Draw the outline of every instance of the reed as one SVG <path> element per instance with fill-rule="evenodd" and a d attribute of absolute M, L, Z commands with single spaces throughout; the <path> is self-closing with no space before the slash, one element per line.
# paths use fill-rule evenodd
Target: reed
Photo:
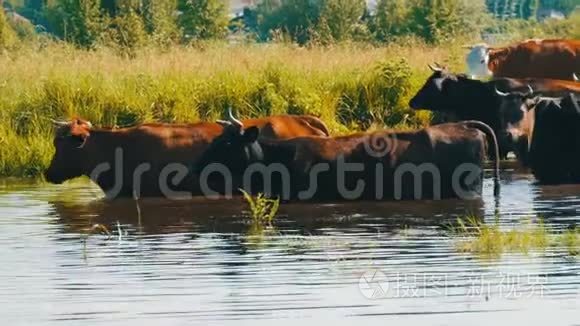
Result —
<path fill-rule="evenodd" d="M 548 247 L 557 250 L 564 250 L 568 255 L 575 256 L 580 255 L 580 230 L 575 227 L 559 231 L 549 229 L 541 218 L 536 221 L 526 220 L 510 229 L 500 225 L 498 221 L 490 224 L 486 224 L 473 217 L 467 217 L 463 218 L 458 218 L 456 225 L 449 227 L 449 232 L 451 236 L 456 242 L 456 247 L 459 252 L 471 253 L 486 257 L 499 257 L 505 253 L 520 253 L 527 254 L 533 251 L 545 251 Z"/>
<path fill-rule="evenodd" d="M 259 194 L 255 196 L 251 195 L 245 191 L 240 189 L 243 195 L 244 199 L 248 205 L 250 216 L 254 224 L 259 225 L 266 226 L 270 226 L 276 215 L 280 206 L 280 200 L 267 198 L 264 194 Z"/>

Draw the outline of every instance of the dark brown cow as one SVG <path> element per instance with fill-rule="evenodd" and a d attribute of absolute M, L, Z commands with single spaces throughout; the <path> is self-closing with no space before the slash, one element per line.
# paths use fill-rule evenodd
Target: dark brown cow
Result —
<path fill-rule="evenodd" d="M 494 133 L 487 125 L 477 121 L 443 124 L 416 131 L 397 132 L 393 131 L 382 131 L 337 137 L 302 137 L 286 140 L 269 140 L 259 139 L 259 130 L 255 127 L 244 128 L 242 123 L 236 121 L 225 128 L 223 134 L 216 138 L 205 152 L 195 168 L 199 173 L 209 166 L 222 165 L 234 178 L 233 189 L 242 188 L 251 193 L 264 193 L 290 200 L 353 200 L 463 198 L 481 194 L 482 164 L 487 152 L 486 133 L 492 140 L 496 154 L 498 149 Z M 214 189 L 227 193 L 228 189 L 223 187 L 223 177 L 218 175 L 212 182 Z M 496 192 L 498 189 L 498 164 L 496 160 L 495 170 Z"/>
<path fill-rule="evenodd" d="M 169 195 L 162 188 L 160 176 L 167 174 L 169 181 L 168 190 L 185 191 L 195 194 L 200 194 L 199 183 L 196 176 L 189 173 L 183 176 L 178 176 L 177 165 L 188 169 L 195 162 L 213 139 L 222 133 L 224 127 L 217 123 L 202 122 L 194 124 L 145 124 L 128 128 L 113 129 L 94 128 L 88 121 L 81 119 L 74 119 L 68 122 L 59 122 L 54 141 L 56 152 L 45 174 L 46 180 L 53 183 L 60 183 L 79 176 L 90 176 L 109 197 L 152 196 Z M 263 138 L 283 139 L 301 136 L 328 136 L 328 131 L 323 122 L 316 118 L 308 116 L 297 116 L 281 115 L 271 117 L 245 120 L 244 123 L 263 129 Z M 174 177 L 183 180 L 172 181 Z"/>
<path fill-rule="evenodd" d="M 547 39 L 549 40 L 529 40 L 509 46 L 492 48 L 485 45 L 472 46 L 466 60 L 470 76 L 483 76 L 525 78 L 529 77 L 573 80 L 573 74 L 580 71 L 580 40 Z"/>
<path fill-rule="evenodd" d="M 517 143 L 517 156 L 524 165 L 530 168 L 538 181 L 545 184 L 580 183 L 580 98 L 573 94 L 560 98 L 538 98 L 529 109 L 520 123 L 510 126 L 510 132 Z"/>

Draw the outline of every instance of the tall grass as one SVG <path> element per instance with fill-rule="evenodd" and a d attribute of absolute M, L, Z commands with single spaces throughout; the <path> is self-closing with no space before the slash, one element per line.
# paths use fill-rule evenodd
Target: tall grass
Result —
<path fill-rule="evenodd" d="M 580 230 L 575 227 L 569 228 L 565 230 L 556 231 L 548 228 L 541 219 L 536 222 L 528 220 L 509 229 L 502 227 L 498 221 L 490 224 L 485 224 L 473 217 L 468 217 L 464 220 L 458 219 L 456 225 L 449 228 L 450 234 L 457 241 L 456 248 L 461 252 L 466 252 L 473 253 L 488 258 L 500 257 L 504 253 L 512 253 L 516 252 L 526 254 L 532 251 L 543 251 L 549 247 L 557 249 L 564 249 L 566 253 L 572 256 L 578 256 L 580 252 Z"/>
<path fill-rule="evenodd" d="M 37 176 L 46 168 L 52 154 L 52 128 L 47 118 L 67 118 L 77 115 L 88 119 L 98 126 L 122 126 L 145 122 L 187 122 L 219 119 L 230 104 L 242 118 L 285 113 L 314 115 L 322 118 L 336 134 L 365 129 L 373 125 L 395 126 L 399 124 L 424 125 L 430 120 L 429 114 L 412 112 L 407 109 L 407 102 L 429 74 L 426 64 L 436 61 L 460 68 L 463 54 L 458 43 L 456 48 L 437 48 L 414 42 L 378 48 L 352 44 L 326 48 L 303 48 L 281 44 L 230 45 L 219 43 L 205 43 L 190 47 L 175 47 L 165 51 L 144 49 L 132 58 L 119 57 L 113 50 L 103 49 L 92 51 L 78 50 L 68 45 L 49 42 L 40 47 L 36 45 L 0 54 L 0 176 Z"/>

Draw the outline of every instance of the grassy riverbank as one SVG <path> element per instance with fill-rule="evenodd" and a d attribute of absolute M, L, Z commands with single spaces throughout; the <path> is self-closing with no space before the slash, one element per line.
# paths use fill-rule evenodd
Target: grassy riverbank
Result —
<path fill-rule="evenodd" d="M 242 118 L 284 113 L 309 114 L 321 117 L 335 133 L 366 129 L 375 125 L 397 126 L 406 125 L 416 126 L 428 123 L 430 116 L 426 113 L 417 114 L 406 109 L 408 101 L 429 74 L 426 64 L 437 61 L 459 68 L 464 52 L 459 45 L 455 49 L 433 47 L 421 44 L 395 45 L 380 48 L 357 45 L 344 45 L 328 48 L 305 48 L 280 44 L 228 45 L 221 43 L 208 43 L 193 47 L 174 47 L 167 51 L 144 50 L 131 59 L 121 57 L 106 49 L 91 51 L 79 50 L 65 44 L 50 44 L 41 48 L 34 46 L 0 54 L 0 176 L 37 176 L 46 168 L 52 154 L 52 129 L 48 118 L 67 118 L 77 115 L 90 119 L 96 126 L 129 125 L 144 122 L 188 122 L 220 118 L 230 104 Z"/>

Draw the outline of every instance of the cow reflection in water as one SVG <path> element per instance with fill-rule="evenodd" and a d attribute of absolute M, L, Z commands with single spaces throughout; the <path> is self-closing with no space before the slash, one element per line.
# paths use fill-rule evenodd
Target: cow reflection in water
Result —
<path fill-rule="evenodd" d="M 184 201 L 174 201 L 159 199 L 144 199 L 137 202 L 132 200 L 98 200 L 85 204 L 70 204 L 56 201 L 50 203 L 56 214 L 56 223 L 60 225 L 64 234 L 85 234 L 95 224 L 102 224 L 115 234 L 118 223 L 131 234 L 138 233 L 148 234 L 185 233 L 199 234 L 210 233 L 243 234 L 251 229 L 251 220 L 244 211 L 248 208 L 241 198 L 226 201 L 197 199 Z M 443 225 L 465 215 L 484 216 L 484 202 L 480 199 L 464 201 L 457 200 L 398 202 L 346 202 L 335 204 L 321 204 L 287 203 L 281 206 L 278 216 L 274 222 L 274 226 L 282 230 L 292 230 L 302 234 L 321 234 L 321 229 L 330 227 L 340 229 L 345 229 L 367 225 L 370 231 L 376 232 L 379 225 L 382 233 L 393 232 L 406 226 L 419 225 Z"/>

